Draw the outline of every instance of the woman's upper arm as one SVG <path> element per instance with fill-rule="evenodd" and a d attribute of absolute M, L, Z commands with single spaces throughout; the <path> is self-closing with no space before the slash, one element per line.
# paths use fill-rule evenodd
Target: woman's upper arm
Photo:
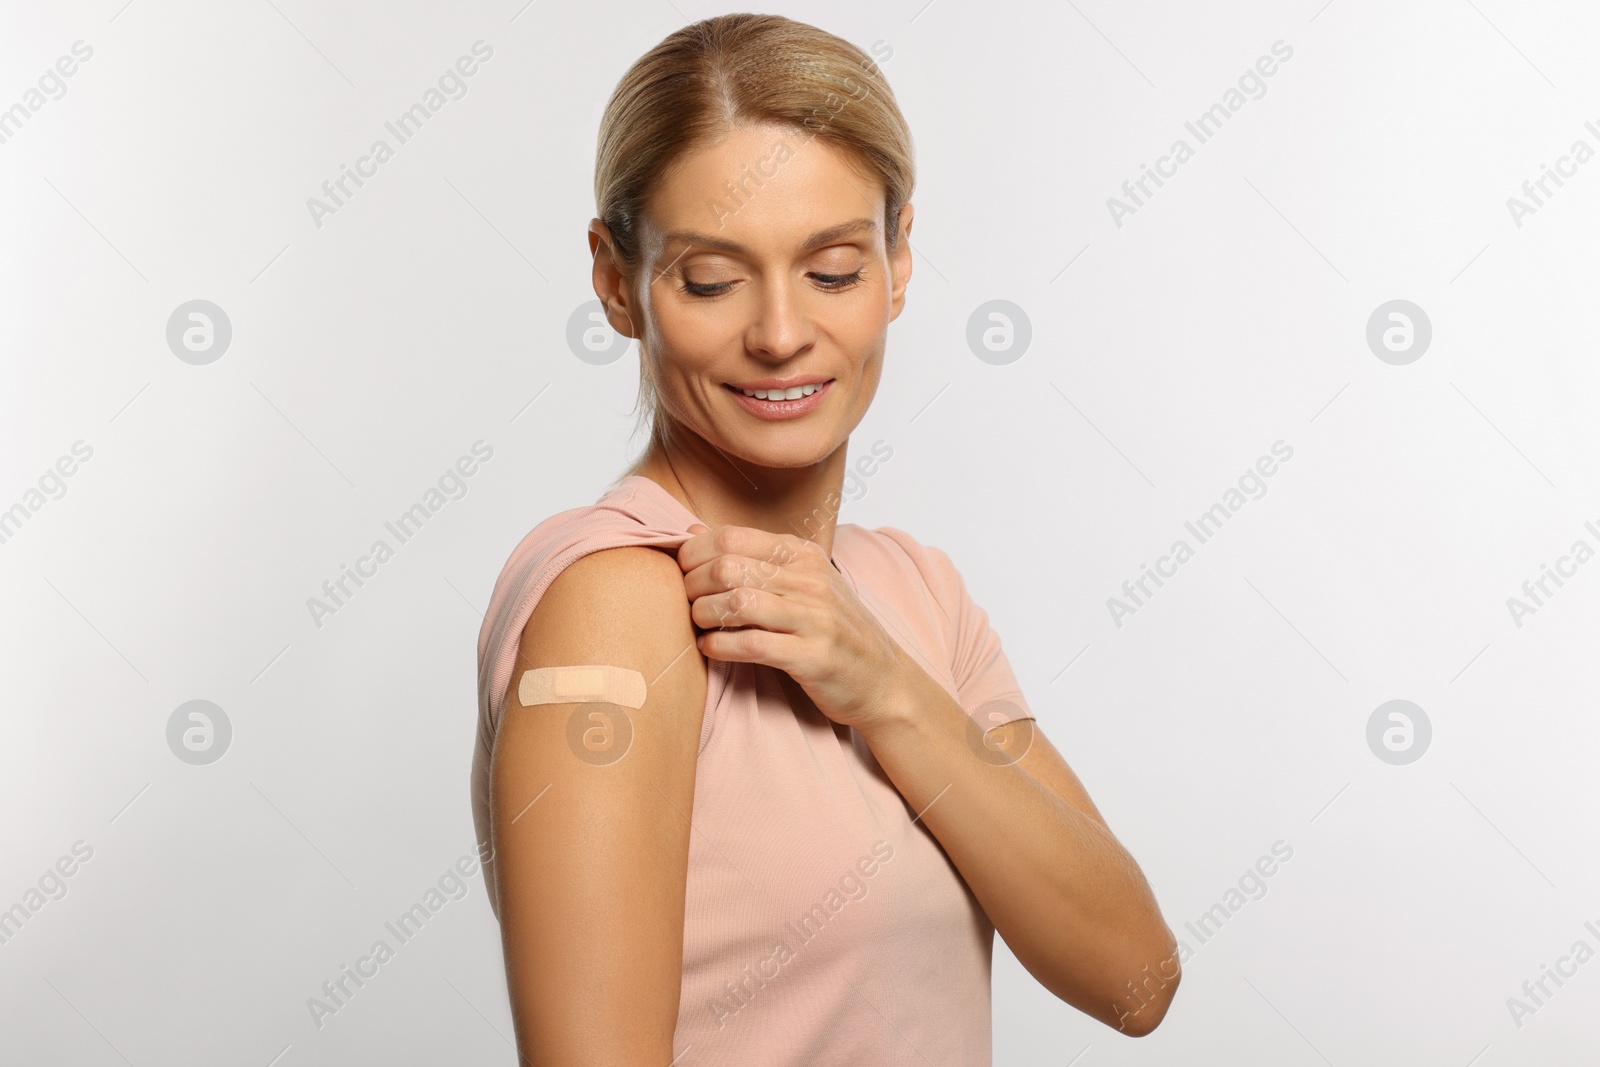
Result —
<path fill-rule="evenodd" d="M 525 628 L 498 728 L 490 775 L 491 838 L 509 990 L 520 1052 L 540 1066 L 670 1063 L 680 994 L 686 873 L 696 765 L 707 688 L 704 658 L 697 648 L 680 569 L 671 554 L 643 545 L 592 552 L 566 567 L 543 594 Z M 610 665 L 639 671 L 647 683 L 646 701 L 638 710 L 593 703 L 522 706 L 516 697 L 521 674 L 532 667 Z"/>

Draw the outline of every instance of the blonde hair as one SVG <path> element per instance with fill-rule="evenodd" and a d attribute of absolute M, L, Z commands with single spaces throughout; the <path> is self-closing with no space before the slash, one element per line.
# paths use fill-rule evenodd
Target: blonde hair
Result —
<path fill-rule="evenodd" d="M 884 229 L 889 250 L 896 248 L 898 212 L 911 196 L 915 175 L 912 134 L 877 64 L 862 49 L 824 30 L 780 16 L 739 13 L 705 19 L 672 33 L 634 63 L 618 83 L 601 117 L 594 178 L 597 215 L 607 225 L 618 262 L 632 273 L 641 265 L 639 225 L 650 195 L 675 162 L 695 149 L 718 143 L 736 126 L 758 124 L 789 126 L 843 150 L 884 187 Z M 665 447 L 672 422 L 654 382 L 652 358 L 640 341 L 639 425 L 651 422 L 651 447 Z"/>

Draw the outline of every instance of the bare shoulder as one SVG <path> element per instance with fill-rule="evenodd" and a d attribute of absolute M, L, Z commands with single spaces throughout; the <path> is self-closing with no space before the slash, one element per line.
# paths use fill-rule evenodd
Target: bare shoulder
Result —
<path fill-rule="evenodd" d="M 647 683 L 646 703 L 640 714 L 665 711 L 698 734 L 706 693 L 705 659 L 694 642 L 694 629 L 681 571 L 673 554 L 656 547 L 632 545 L 598 550 L 580 557 L 561 571 L 540 598 L 521 634 L 517 663 L 506 696 L 507 721 L 521 708 L 515 695 L 522 672 L 541 667 L 600 664 L 639 671 Z"/>
<path fill-rule="evenodd" d="M 575 643 L 591 651 L 656 651 L 658 646 L 677 642 L 674 653 L 694 638 L 689 603 L 684 592 L 682 573 L 672 553 L 657 548 L 634 545 L 599 550 L 583 556 L 563 569 L 542 596 L 523 632 L 524 651 L 539 657 L 546 653 L 559 653 Z"/>

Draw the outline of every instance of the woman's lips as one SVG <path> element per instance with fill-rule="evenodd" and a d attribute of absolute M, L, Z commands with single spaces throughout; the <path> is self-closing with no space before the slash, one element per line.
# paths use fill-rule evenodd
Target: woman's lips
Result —
<path fill-rule="evenodd" d="M 747 396 L 737 388 L 731 385 L 725 386 L 739 403 L 754 416 L 769 421 L 780 421 L 800 417 L 816 409 L 831 390 L 834 380 L 829 380 L 809 395 L 792 400 L 770 401 Z"/>

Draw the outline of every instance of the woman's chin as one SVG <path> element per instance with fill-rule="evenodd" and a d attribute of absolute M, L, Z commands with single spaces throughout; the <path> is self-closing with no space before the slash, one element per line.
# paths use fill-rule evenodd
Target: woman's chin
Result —
<path fill-rule="evenodd" d="M 770 430 L 755 436 L 767 438 L 763 440 L 753 440 L 748 436 L 724 445 L 719 443 L 716 447 L 730 457 L 758 467 L 773 469 L 788 469 L 809 467 L 821 463 L 836 451 L 838 443 L 820 440 L 812 433 L 790 433 Z"/>

